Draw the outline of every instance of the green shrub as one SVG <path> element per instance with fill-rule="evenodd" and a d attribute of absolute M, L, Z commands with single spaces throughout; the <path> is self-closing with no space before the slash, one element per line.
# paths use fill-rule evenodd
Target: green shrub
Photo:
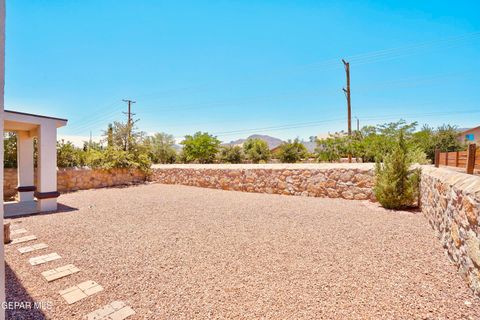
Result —
<path fill-rule="evenodd" d="M 80 167 L 84 165 L 84 151 L 80 148 L 75 147 L 72 142 L 67 141 L 66 143 L 63 139 L 57 142 L 57 166 L 61 168 L 72 167 Z"/>
<path fill-rule="evenodd" d="M 107 170 L 117 168 L 135 168 L 147 173 L 150 171 L 151 161 L 147 153 L 136 150 L 131 152 L 125 151 L 119 148 L 114 147 L 110 147 L 103 150 L 97 150 L 93 149 L 86 151 L 86 155 L 85 164 L 94 169 L 105 169 Z"/>
<path fill-rule="evenodd" d="M 348 137 L 342 133 L 339 133 L 324 139 L 317 139 L 317 148 L 315 149 L 317 156 L 318 161 L 323 162 L 335 162 L 340 160 L 340 158 L 346 156 L 348 153 Z"/>
<path fill-rule="evenodd" d="M 410 169 L 413 163 L 413 159 L 404 138 L 403 131 L 400 131 L 397 143 L 393 148 L 392 152 L 383 156 L 383 163 L 376 162 L 376 181 L 374 191 L 376 198 L 383 207 L 390 209 L 400 209 L 414 206 L 418 199 L 419 193 L 420 169 Z"/>
<path fill-rule="evenodd" d="M 445 125 L 440 126 L 435 129 L 432 128 L 427 125 L 423 126 L 420 131 L 413 133 L 413 142 L 420 146 L 425 153 L 428 159 L 433 160 L 435 155 L 435 150 L 438 149 L 444 152 L 449 152 L 465 150 L 466 148 L 466 143 L 458 140 L 459 131 L 456 126 L 447 125 L 443 124 Z"/>
<path fill-rule="evenodd" d="M 278 156 L 281 162 L 288 163 L 295 163 L 306 157 L 308 155 L 308 151 L 301 141 L 297 137 L 293 142 L 290 140 L 286 142 L 281 145 L 279 151 Z"/>
<path fill-rule="evenodd" d="M 177 157 L 177 153 L 174 147 L 175 141 L 174 136 L 169 134 L 163 133 L 156 133 L 152 136 L 150 136 L 145 139 L 145 143 L 146 147 L 149 151 L 150 157 L 154 163 L 175 163 Z"/>
<path fill-rule="evenodd" d="M 16 168 L 17 166 L 17 137 L 15 133 L 11 132 L 5 132 L 4 135 L 4 168 Z"/>
<path fill-rule="evenodd" d="M 185 136 L 185 139 L 180 143 L 184 146 L 181 155 L 182 160 L 185 162 L 212 163 L 215 159 L 216 155 L 219 150 L 220 141 L 216 137 L 211 135 L 207 133 L 197 132 L 193 136 L 189 135 Z"/>
<path fill-rule="evenodd" d="M 265 163 L 270 159 L 270 151 L 267 143 L 260 139 L 252 138 L 244 142 L 243 146 L 244 152 L 248 160 L 252 161 L 254 163 L 258 163 L 262 161 Z"/>
<path fill-rule="evenodd" d="M 223 146 L 220 150 L 218 158 L 219 158 L 220 162 L 229 163 L 240 163 L 244 160 L 244 155 L 241 147 L 239 146 Z"/>

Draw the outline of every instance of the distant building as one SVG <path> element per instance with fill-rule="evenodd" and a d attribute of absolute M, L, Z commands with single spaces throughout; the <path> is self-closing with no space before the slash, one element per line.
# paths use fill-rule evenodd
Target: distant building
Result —
<path fill-rule="evenodd" d="M 460 132 L 459 137 L 459 141 L 467 143 L 480 143 L 480 126 L 477 127 L 468 129 Z"/>

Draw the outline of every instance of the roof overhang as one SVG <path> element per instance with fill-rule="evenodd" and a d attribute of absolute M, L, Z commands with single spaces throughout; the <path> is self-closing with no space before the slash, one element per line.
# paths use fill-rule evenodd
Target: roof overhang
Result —
<path fill-rule="evenodd" d="M 470 128 L 468 129 L 460 132 L 459 135 L 462 135 L 476 130 L 480 129 L 480 126 L 476 126 L 478 127 Z"/>
<path fill-rule="evenodd" d="M 37 128 L 41 125 L 53 125 L 57 128 L 61 127 L 66 126 L 68 120 L 64 119 L 46 116 L 33 114 L 14 111 L 8 110 L 4 110 L 4 131 L 29 131 L 33 130 Z"/>

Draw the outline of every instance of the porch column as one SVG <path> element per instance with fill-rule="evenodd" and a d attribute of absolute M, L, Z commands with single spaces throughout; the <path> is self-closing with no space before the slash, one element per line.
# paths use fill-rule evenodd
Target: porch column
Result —
<path fill-rule="evenodd" d="M 57 198 L 59 194 L 57 190 L 57 165 L 56 142 L 57 142 L 56 129 L 55 125 L 50 123 L 43 123 L 38 129 L 38 160 L 37 169 L 38 177 L 37 190 L 34 195 L 38 199 L 37 208 L 39 212 L 48 211 L 53 211 L 57 209 Z"/>
<path fill-rule="evenodd" d="M 34 150 L 33 137 L 26 131 L 17 131 L 17 164 L 18 186 L 17 188 L 20 202 L 27 201 L 33 201 L 34 199 L 35 184 L 34 183 Z"/>

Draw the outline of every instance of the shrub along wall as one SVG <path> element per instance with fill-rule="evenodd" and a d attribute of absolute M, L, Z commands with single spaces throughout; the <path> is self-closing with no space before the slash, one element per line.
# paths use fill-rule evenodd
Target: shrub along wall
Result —
<path fill-rule="evenodd" d="M 422 211 L 437 234 L 452 261 L 456 264 L 460 273 L 478 296 L 480 293 L 480 177 L 457 172 L 448 169 L 424 167 L 422 173 L 421 186 L 421 205 Z"/>
<path fill-rule="evenodd" d="M 336 198 L 353 199 L 362 200 L 373 199 L 373 164 L 340 164 L 275 164 L 257 165 L 251 164 L 229 165 L 164 165 L 154 166 L 151 179 L 156 182 L 168 184 L 176 184 L 229 190 L 264 193 Z"/>
<path fill-rule="evenodd" d="M 96 170 L 88 169 L 63 168 L 57 171 L 57 189 L 60 193 L 80 190 L 107 187 L 125 185 L 144 182 L 146 178 L 145 174 L 139 170 L 133 169 L 116 169 L 106 170 L 94 169 Z M 17 170 L 8 168 L 4 170 L 4 198 L 10 198 L 16 195 L 16 188 L 18 184 L 17 175 Z"/>

